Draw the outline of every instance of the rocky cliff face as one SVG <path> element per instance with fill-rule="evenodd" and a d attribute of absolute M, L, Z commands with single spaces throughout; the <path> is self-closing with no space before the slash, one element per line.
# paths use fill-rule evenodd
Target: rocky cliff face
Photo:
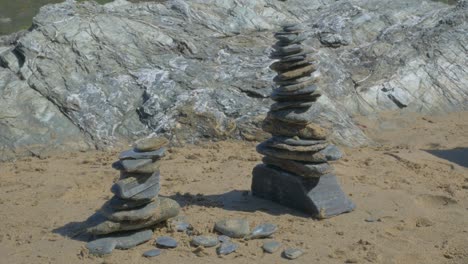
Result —
<path fill-rule="evenodd" d="M 164 2 L 132 3 L 119 0 L 103 6 L 91 3 L 76 3 L 72 1 L 43 7 L 35 19 L 31 31 L 0 39 L 0 159 L 58 148 L 84 149 L 92 147 L 102 148 L 152 133 L 171 135 L 173 142 L 194 142 L 201 139 L 243 138 L 250 140 L 264 138 L 259 126 L 271 102 L 268 96 L 272 88 L 274 74 L 268 67 L 272 61 L 269 57 L 273 40 L 272 32 L 286 21 L 302 22 L 308 30 L 308 44 L 316 48 L 323 78 L 319 84 L 326 94 L 318 101 L 322 110 L 316 122 L 334 127 L 334 140 L 348 145 L 368 144 L 368 139 L 350 117 L 354 114 L 372 114 L 378 111 L 394 109 L 432 113 L 468 109 L 468 64 L 467 53 L 468 33 L 467 16 L 468 4 L 463 0 L 452 6 L 438 2 L 402 0 L 387 1 L 373 0 L 343 0 L 326 2 L 318 0 L 189 0 L 172 0 Z"/>

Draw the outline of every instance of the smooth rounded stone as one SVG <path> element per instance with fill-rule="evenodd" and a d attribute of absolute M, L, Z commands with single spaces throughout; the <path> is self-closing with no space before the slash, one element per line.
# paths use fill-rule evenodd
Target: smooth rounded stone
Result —
<path fill-rule="evenodd" d="M 286 109 L 295 108 L 308 108 L 312 106 L 314 102 L 306 101 L 293 101 L 291 102 L 278 102 L 271 105 L 270 110 L 275 111 Z"/>
<path fill-rule="evenodd" d="M 143 253 L 143 256 L 149 258 L 158 256 L 163 252 L 159 249 L 151 249 L 153 250 L 149 250 Z"/>
<path fill-rule="evenodd" d="M 309 146 L 314 145 L 327 143 L 327 141 L 323 140 L 314 140 L 302 139 L 296 136 L 297 137 L 286 137 L 276 136 L 271 138 L 271 140 L 275 142 L 286 144 L 293 146 Z"/>
<path fill-rule="evenodd" d="M 277 61 L 273 63 L 269 66 L 270 68 L 271 69 L 277 72 L 283 72 L 300 67 L 306 65 L 310 65 L 312 64 L 317 66 L 316 59 L 313 55 L 308 55 L 302 60 L 295 61 L 293 62 L 289 62 Z"/>
<path fill-rule="evenodd" d="M 318 117 L 321 109 L 317 107 L 310 107 L 308 108 L 293 108 L 268 112 L 268 115 L 275 119 L 288 123 L 296 124 L 300 124 L 304 125 L 309 123 L 316 119 L 317 115 Z"/>
<path fill-rule="evenodd" d="M 288 248 L 283 251 L 283 257 L 287 258 L 288 259 L 292 259 L 290 260 L 296 259 L 302 255 L 303 255 L 304 252 L 300 249 L 294 248 Z"/>
<path fill-rule="evenodd" d="M 166 149 L 164 147 L 154 151 L 144 152 L 137 152 L 133 149 L 125 151 L 121 153 L 120 152 L 119 158 L 120 160 L 131 159 L 155 159 L 164 157 Z"/>
<path fill-rule="evenodd" d="M 114 248 L 121 249 L 129 249 L 150 240 L 153 234 L 152 230 L 142 230 L 144 231 L 132 232 L 127 232 L 107 237 L 102 238 L 89 242 L 86 246 L 91 254 L 101 256 L 106 254 L 110 254 Z"/>
<path fill-rule="evenodd" d="M 277 75 L 277 80 L 281 81 L 285 80 L 289 80 L 295 78 L 300 78 L 306 76 L 310 76 L 312 72 L 314 72 L 316 69 L 316 65 L 312 65 L 306 65 L 303 67 L 302 67 L 285 72 L 281 73 Z"/>
<path fill-rule="evenodd" d="M 142 192 L 151 187 L 156 185 L 159 186 L 159 177 L 160 179 L 159 171 L 152 174 L 145 174 L 144 176 L 134 177 L 129 177 L 122 179 L 117 182 L 111 187 L 111 191 L 117 196 L 124 199 L 129 199 L 137 194 Z"/>
<path fill-rule="evenodd" d="M 130 173 L 141 174 L 146 174 L 153 173 L 159 170 L 161 162 L 158 160 L 154 161 L 150 159 L 140 159 L 134 160 L 128 159 L 130 160 L 123 160 L 115 162 L 112 166 L 115 169 L 123 171 Z"/>
<path fill-rule="evenodd" d="M 328 161 L 327 156 L 325 153 L 325 149 L 317 152 L 298 152 L 272 148 L 267 146 L 263 142 L 256 147 L 258 153 L 268 156 L 274 157 L 280 159 L 285 159 L 289 160 L 302 161 L 316 163 L 323 163 Z"/>
<path fill-rule="evenodd" d="M 297 136 L 301 138 L 307 139 L 324 140 L 330 133 L 330 131 L 316 124 L 311 123 L 304 125 L 296 125 L 276 120 L 269 116 L 263 121 L 262 125 L 262 129 L 266 132 L 268 132 L 275 136 L 286 136 L 290 137 Z"/>
<path fill-rule="evenodd" d="M 277 251 L 283 245 L 279 242 L 275 241 L 268 241 L 263 243 L 262 248 L 264 251 L 271 254 Z"/>
<path fill-rule="evenodd" d="M 162 237 L 158 237 L 155 241 L 156 246 L 163 248 L 175 248 L 178 246 L 178 242 L 173 238 L 168 236 L 160 236 Z"/>
<path fill-rule="evenodd" d="M 326 163 L 305 163 L 303 162 L 276 158 L 268 156 L 264 156 L 262 160 L 264 164 L 270 165 L 281 169 L 287 172 L 306 178 L 313 178 L 322 176 L 334 172 L 333 168 L 330 164 Z"/>
<path fill-rule="evenodd" d="M 236 251 L 239 247 L 240 246 L 236 243 L 229 241 L 228 242 L 222 243 L 217 249 L 217 254 L 220 255 L 227 255 L 232 253 Z"/>
<path fill-rule="evenodd" d="M 116 211 L 121 210 L 127 210 L 137 208 L 145 205 L 155 200 L 153 199 L 133 200 L 129 200 L 120 198 L 116 196 L 113 196 L 108 202 L 109 207 Z"/>
<path fill-rule="evenodd" d="M 195 246 L 212 247 L 217 246 L 219 243 L 219 241 L 217 237 L 209 236 L 196 236 L 192 238 L 191 243 L 191 244 Z"/>
<path fill-rule="evenodd" d="M 249 240 L 251 239 L 266 238 L 271 236 L 276 232 L 278 228 L 277 225 L 270 223 L 265 223 L 255 227 L 250 234 L 245 237 L 245 239 Z"/>
<path fill-rule="evenodd" d="M 101 208 L 100 213 L 107 217 L 110 221 L 134 221 L 145 220 L 151 217 L 156 209 L 159 205 L 159 201 L 158 199 L 150 203 L 139 208 L 131 210 L 125 210 L 117 211 L 112 209 L 109 204 L 109 201 L 105 203 L 105 205 Z"/>
<path fill-rule="evenodd" d="M 136 141 L 133 146 L 135 151 L 140 152 L 147 152 L 157 150 L 164 146 L 166 146 L 169 142 L 166 138 L 162 137 L 152 137 L 150 138 L 144 138 Z"/>
<path fill-rule="evenodd" d="M 92 234 L 99 235 L 112 233 L 122 231 L 143 229 L 149 227 L 156 225 L 156 224 L 167 220 L 178 215 L 180 210 L 179 204 L 175 201 L 171 199 L 160 197 L 160 205 L 153 211 L 153 215 L 148 219 L 140 221 L 128 221 L 116 222 L 108 220 L 98 222 L 93 226 L 87 227 L 87 232 Z"/>
<path fill-rule="evenodd" d="M 215 225 L 214 229 L 219 232 L 229 237 L 234 238 L 242 238 L 250 233 L 250 229 L 249 222 L 245 219 L 233 218 L 235 219 L 227 219 L 216 222 Z"/>
<path fill-rule="evenodd" d="M 231 241 L 231 238 L 227 236 L 223 235 L 219 235 L 218 238 L 218 240 L 222 243 L 228 242 Z"/>
<path fill-rule="evenodd" d="M 265 140 L 265 145 L 269 147 L 285 150 L 291 151 L 306 152 L 316 152 L 326 148 L 329 144 L 330 143 L 325 142 L 306 146 L 302 146 L 292 145 L 286 144 L 280 141 L 276 141 L 274 137 L 266 141 Z"/>

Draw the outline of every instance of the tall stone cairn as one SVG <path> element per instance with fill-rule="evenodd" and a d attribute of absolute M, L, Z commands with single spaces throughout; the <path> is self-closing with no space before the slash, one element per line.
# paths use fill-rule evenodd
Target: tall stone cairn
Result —
<path fill-rule="evenodd" d="M 311 122 L 317 116 L 318 110 L 314 105 L 321 95 L 316 83 L 320 75 L 313 57 L 314 50 L 300 43 L 306 39 L 301 25 L 285 25 L 282 32 L 277 32 L 274 37 L 279 41 L 272 47 L 276 50 L 271 54 L 273 59 L 279 59 L 269 67 L 278 73 L 274 80 L 278 87 L 272 92 L 271 97 L 276 102 L 271 106 L 263 125 L 263 130 L 272 134 L 273 137 L 263 142 L 257 146 L 257 151 L 265 156 L 262 163 L 253 168 L 252 195 L 271 200 L 289 207 L 295 208 L 310 214 L 317 218 L 327 218 L 351 211 L 355 208 L 354 204 L 341 189 L 333 172 L 333 167 L 327 161 L 337 160 L 343 156 L 340 150 L 334 145 L 325 141 L 331 131 Z"/>
<path fill-rule="evenodd" d="M 151 228 L 157 224 L 178 215 L 180 210 L 178 203 L 172 199 L 159 197 L 160 185 L 160 160 L 165 154 L 165 146 L 168 142 L 167 138 L 144 138 L 135 143 L 133 149 L 128 150 L 121 153 L 118 161 L 113 164 L 113 168 L 120 171 L 120 179 L 112 185 L 111 191 L 114 195 L 110 200 L 106 202 L 96 214 L 88 219 L 87 232 L 100 237 L 96 240 L 89 242 L 86 246 L 92 254 L 103 255 L 111 253 L 114 248 L 123 249 L 128 249 L 149 240 L 153 234 Z"/>

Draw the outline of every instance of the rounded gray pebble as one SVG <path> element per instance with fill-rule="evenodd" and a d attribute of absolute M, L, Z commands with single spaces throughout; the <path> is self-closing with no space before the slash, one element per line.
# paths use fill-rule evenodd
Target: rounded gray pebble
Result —
<path fill-rule="evenodd" d="M 280 242 L 274 241 L 267 241 L 269 242 L 265 242 L 262 247 L 265 252 L 269 253 L 273 253 L 277 251 L 281 246 L 282 244 Z"/>
<path fill-rule="evenodd" d="M 296 248 L 289 248 L 283 251 L 283 257 L 287 258 L 292 260 L 297 258 L 301 256 L 304 252 L 300 249 Z"/>
<path fill-rule="evenodd" d="M 155 242 L 156 242 L 156 245 L 163 248 L 176 248 L 178 244 L 176 240 L 170 237 L 166 236 L 160 236 L 162 237 L 158 237 Z"/>
<path fill-rule="evenodd" d="M 221 244 L 221 246 L 217 248 L 217 253 L 220 255 L 227 255 L 234 252 L 238 249 L 239 245 L 235 243 L 229 241 Z"/>
<path fill-rule="evenodd" d="M 149 250 L 143 253 L 144 258 L 145 257 L 149 257 L 147 258 L 158 256 L 160 255 L 162 251 L 159 249 L 151 249 L 153 250 Z"/>
<path fill-rule="evenodd" d="M 230 237 L 224 235 L 220 235 L 219 237 L 218 235 L 218 240 L 222 243 L 229 242 L 231 240 Z"/>
<path fill-rule="evenodd" d="M 191 240 L 192 245 L 196 246 L 211 247 L 217 246 L 219 243 L 219 242 L 218 238 L 210 236 L 195 236 L 194 238 L 193 236 L 192 242 Z"/>

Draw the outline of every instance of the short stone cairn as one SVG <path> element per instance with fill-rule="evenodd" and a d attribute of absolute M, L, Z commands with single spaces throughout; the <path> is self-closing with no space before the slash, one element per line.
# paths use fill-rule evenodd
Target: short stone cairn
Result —
<path fill-rule="evenodd" d="M 318 112 L 314 105 L 321 95 L 316 83 L 320 75 L 312 54 L 315 50 L 300 43 L 307 39 L 300 25 L 285 25 L 282 32 L 275 33 L 275 37 L 278 41 L 274 46 L 273 59 L 279 59 L 269 67 L 278 73 L 274 80 L 278 87 L 272 92 L 271 97 L 276 102 L 271 107 L 263 124 L 263 130 L 272 134 L 273 137 L 263 142 L 257 146 L 257 151 L 265 156 L 262 164 L 256 166 L 253 171 L 252 190 L 253 195 L 274 201 L 289 207 L 295 208 L 308 213 L 317 218 L 326 218 L 354 210 L 355 206 L 342 191 L 333 172 L 333 167 L 328 162 L 342 157 L 342 153 L 335 145 L 329 144 L 326 140 L 330 131 L 312 122 Z"/>
<path fill-rule="evenodd" d="M 120 171 L 120 179 L 110 188 L 114 196 L 104 204 L 97 214 L 90 218 L 87 232 L 101 237 L 87 244 L 90 254 L 103 255 L 111 253 L 114 248 L 127 249 L 150 240 L 153 234 L 151 228 L 156 224 L 174 217 L 179 214 L 180 207 L 177 202 L 171 199 L 158 197 L 160 189 L 160 160 L 164 155 L 166 150 L 164 146 L 169 142 L 164 138 L 146 138 L 136 142 L 133 149 L 122 152 L 119 157 L 119 161 L 115 162 L 112 167 Z"/>

